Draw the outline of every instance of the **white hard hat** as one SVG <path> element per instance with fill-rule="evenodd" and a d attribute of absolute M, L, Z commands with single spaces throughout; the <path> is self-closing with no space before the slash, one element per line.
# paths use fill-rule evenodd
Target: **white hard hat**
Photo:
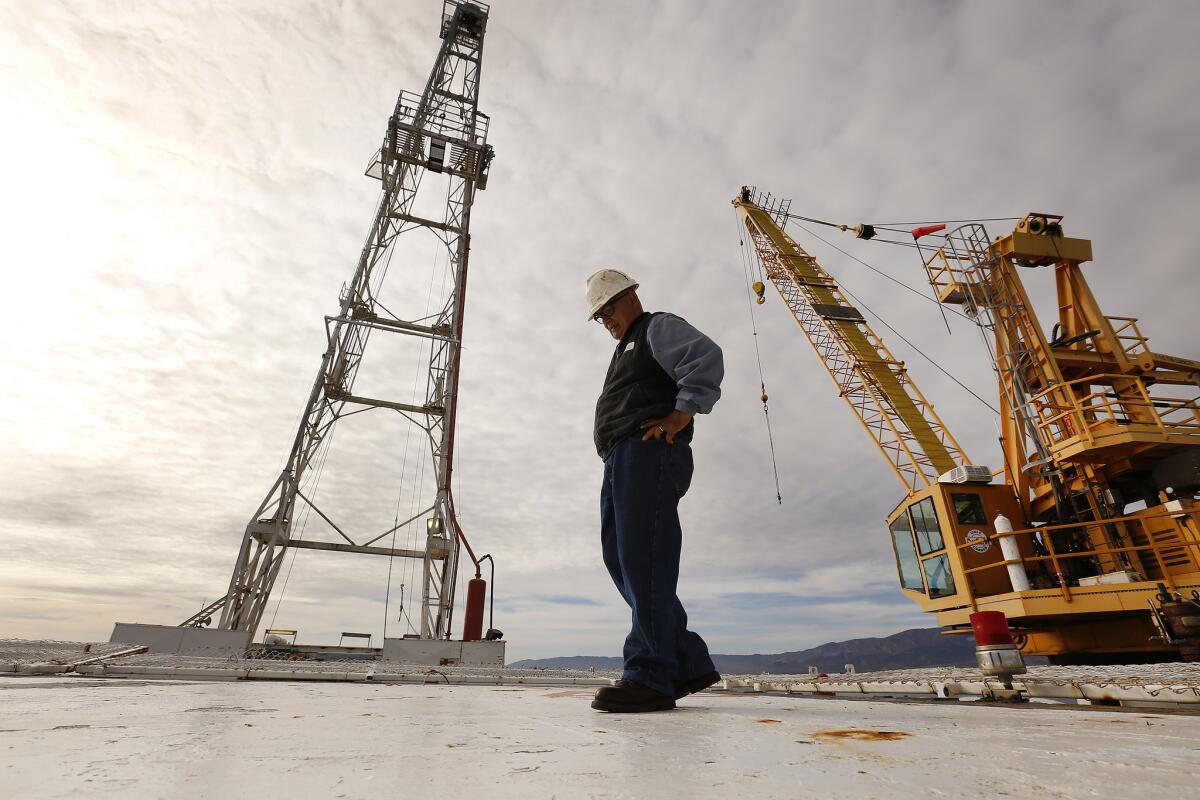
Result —
<path fill-rule="evenodd" d="M 637 289 L 639 285 L 635 280 L 623 272 L 606 268 L 593 273 L 587 280 L 586 301 L 589 308 L 588 319 L 593 318 L 601 308 L 617 295 L 629 289 Z"/>

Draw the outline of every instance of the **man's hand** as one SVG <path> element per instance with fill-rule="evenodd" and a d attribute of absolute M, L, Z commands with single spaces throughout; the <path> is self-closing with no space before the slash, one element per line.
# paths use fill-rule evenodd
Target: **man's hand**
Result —
<path fill-rule="evenodd" d="M 692 415 L 680 410 L 674 410 L 662 418 L 648 420 L 640 425 L 641 429 L 645 431 L 642 441 L 658 440 L 665 437 L 667 444 L 673 444 L 674 437 L 692 421 Z"/>

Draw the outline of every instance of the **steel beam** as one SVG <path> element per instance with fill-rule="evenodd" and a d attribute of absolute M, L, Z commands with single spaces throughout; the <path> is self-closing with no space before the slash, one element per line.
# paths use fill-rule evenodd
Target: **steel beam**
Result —
<path fill-rule="evenodd" d="M 293 548 L 349 553 L 357 553 L 401 558 L 424 559 L 426 555 L 425 551 L 395 548 L 343 544 L 306 540 L 294 540 L 288 544 Z"/>
<path fill-rule="evenodd" d="M 342 402 L 367 406 L 385 408 L 417 414 L 425 414 L 439 416 L 444 413 L 444 409 L 431 407 L 427 405 L 422 406 L 364 397 L 348 394 L 335 394 L 331 392 L 329 395 L 330 399 Z"/>
<path fill-rule="evenodd" d="M 462 234 L 461 228 L 455 227 L 444 223 L 438 222 L 406 213 L 390 213 L 388 216 L 393 219 L 415 223 L 419 226 L 441 230 L 456 234 Z"/>

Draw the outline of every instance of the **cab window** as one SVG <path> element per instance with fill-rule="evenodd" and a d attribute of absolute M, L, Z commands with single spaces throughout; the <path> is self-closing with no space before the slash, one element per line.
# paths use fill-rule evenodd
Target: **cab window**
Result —
<path fill-rule="evenodd" d="M 931 498 L 925 498 L 911 507 L 912 523 L 918 549 L 922 556 L 945 548 L 937 520 L 934 505 Z"/>
<path fill-rule="evenodd" d="M 975 494 L 960 494 L 956 493 L 951 495 L 952 502 L 958 523 L 966 525 L 986 524 L 987 520 L 980 497 Z"/>
<path fill-rule="evenodd" d="M 919 561 L 913 541 L 913 537 L 907 514 L 902 514 L 891 524 L 891 532 L 900 580 L 903 588 L 916 591 L 924 591 Z"/>
<path fill-rule="evenodd" d="M 949 565 L 947 555 L 943 554 L 928 558 L 922 562 L 928 587 L 928 596 L 932 599 L 956 594 L 956 589 Z"/>

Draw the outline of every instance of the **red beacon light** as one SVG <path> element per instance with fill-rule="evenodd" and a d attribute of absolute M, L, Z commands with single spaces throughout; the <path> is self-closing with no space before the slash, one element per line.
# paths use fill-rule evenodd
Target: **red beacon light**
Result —
<path fill-rule="evenodd" d="M 970 619 L 977 645 L 1014 645 L 1013 639 L 1004 614 L 998 611 L 983 611 L 971 614 Z"/>
<path fill-rule="evenodd" d="M 970 619 L 976 642 L 977 663 L 983 675 L 1001 679 L 1005 689 L 1011 691 L 1011 680 L 1014 675 L 1023 674 L 1027 671 L 1020 652 L 1015 644 L 1005 616 L 1001 611 L 984 611 L 971 614 Z"/>

